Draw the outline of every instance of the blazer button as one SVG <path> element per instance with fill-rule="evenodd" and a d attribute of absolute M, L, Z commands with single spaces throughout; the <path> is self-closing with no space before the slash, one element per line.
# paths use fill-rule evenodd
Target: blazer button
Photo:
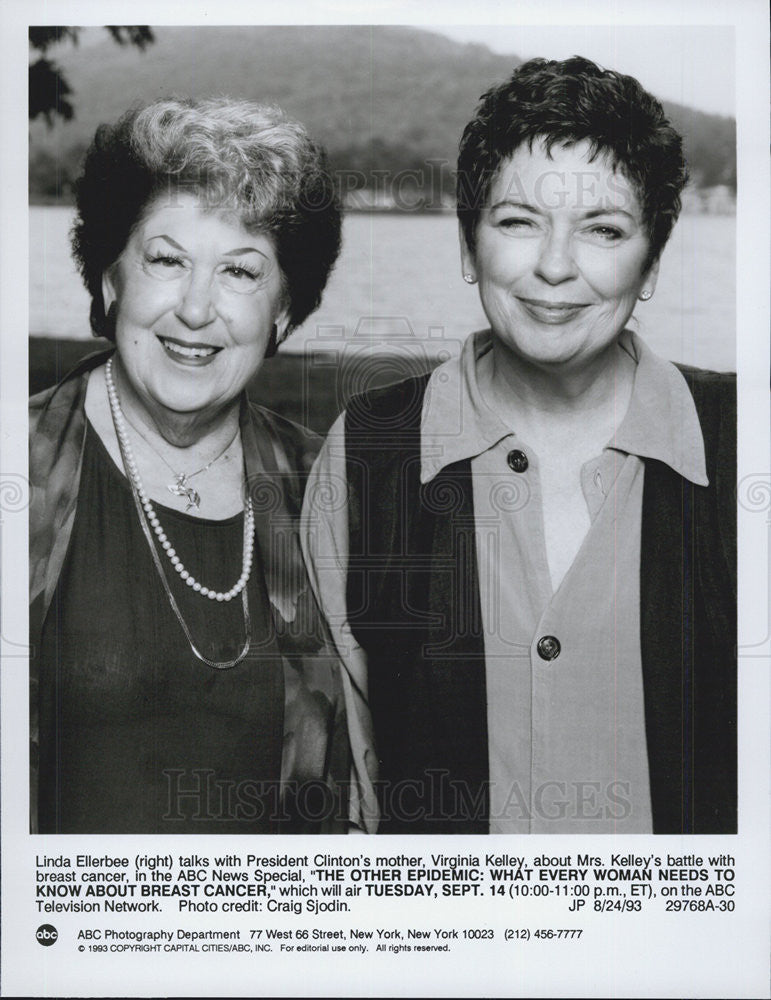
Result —
<path fill-rule="evenodd" d="M 537 650 L 540 657 L 546 661 L 550 661 L 559 656 L 561 649 L 561 645 L 557 638 L 553 636 L 542 636 L 537 643 Z"/>
<path fill-rule="evenodd" d="M 529 463 L 526 454 L 520 450 L 512 450 L 507 457 L 507 463 L 512 470 L 517 473 L 523 473 L 527 470 Z"/>

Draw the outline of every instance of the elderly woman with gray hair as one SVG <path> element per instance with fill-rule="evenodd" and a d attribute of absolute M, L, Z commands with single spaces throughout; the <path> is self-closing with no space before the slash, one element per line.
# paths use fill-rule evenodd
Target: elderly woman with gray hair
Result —
<path fill-rule="evenodd" d="M 345 829 L 350 758 L 338 663 L 305 575 L 296 532 L 304 481 L 319 444 L 310 433 L 247 399 L 246 385 L 281 341 L 317 307 L 340 246 L 340 214 L 323 150 L 277 108 L 222 99 L 199 103 L 162 99 L 98 130 L 78 185 L 73 250 L 92 300 L 91 328 L 114 343 L 113 350 L 86 359 L 58 385 L 33 399 L 31 422 L 31 609 L 32 827 L 42 833 L 124 833 L 332 831 Z"/>

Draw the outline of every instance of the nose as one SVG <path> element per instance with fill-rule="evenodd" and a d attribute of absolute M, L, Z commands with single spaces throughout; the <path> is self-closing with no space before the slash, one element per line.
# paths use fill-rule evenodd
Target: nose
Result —
<path fill-rule="evenodd" d="M 210 276 L 193 271 L 181 292 L 181 296 L 175 311 L 177 318 L 188 327 L 192 329 L 199 329 L 208 325 L 215 319 L 215 313 Z"/>
<path fill-rule="evenodd" d="M 544 237 L 537 263 L 536 270 L 540 277 L 550 284 L 559 284 L 576 276 L 578 272 L 577 266 L 573 256 L 570 233 L 561 233 L 553 230 Z"/>

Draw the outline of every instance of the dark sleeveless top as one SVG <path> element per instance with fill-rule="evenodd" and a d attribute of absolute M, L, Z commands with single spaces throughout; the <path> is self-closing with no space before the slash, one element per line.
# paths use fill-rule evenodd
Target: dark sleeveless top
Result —
<path fill-rule="evenodd" d="M 216 670 L 196 659 L 167 598 L 140 525 L 129 485 L 89 423 L 75 521 L 66 559 L 42 633 L 39 697 L 41 744 L 39 805 L 40 833 L 260 833 L 275 832 L 282 753 L 284 696 L 281 661 L 274 642 L 260 555 L 256 547 L 248 591 L 253 636 L 248 656 L 232 669 Z M 154 504 L 163 527 L 189 573 L 211 589 L 228 590 L 241 573 L 243 514 L 221 521 L 209 521 Z M 207 657 L 220 661 L 236 658 L 245 640 L 242 598 L 220 603 L 203 598 L 183 584 L 162 552 L 165 575 L 198 649 Z"/>

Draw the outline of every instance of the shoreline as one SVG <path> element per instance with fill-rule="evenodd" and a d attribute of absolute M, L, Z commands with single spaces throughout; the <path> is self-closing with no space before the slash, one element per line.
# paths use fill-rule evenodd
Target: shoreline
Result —
<path fill-rule="evenodd" d="M 681 215 L 736 216 L 736 192 L 726 186 L 717 187 L 698 189 L 686 189 L 682 197 Z M 387 215 L 397 217 L 428 216 L 455 216 L 455 205 L 435 206 L 429 202 L 428 204 L 409 206 L 386 205 L 374 203 L 366 204 L 345 204 L 343 210 L 344 216 L 353 215 Z M 46 196 L 47 195 L 29 195 L 29 208 L 41 207 L 74 209 L 74 199 L 67 197 Z M 368 192 L 358 192 L 362 199 L 367 197 Z"/>
<path fill-rule="evenodd" d="M 426 358 L 410 364 L 402 359 L 404 371 L 395 370 L 394 365 L 384 365 L 382 371 L 377 371 L 377 358 L 367 356 L 347 358 L 336 364 L 325 365 L 321 368 L 303 353 L 283 352 L 269 359 L 247 385 L 246 390 L 250 398 L 269 409 L 320 434 L 326 433 L 351 396 L 362 389 L 388 384 L 428 370 L 433 366 Z M 33 395 L 57 383 L 81 360 L 87 356 L 111 348 L 110 341 L 94 338 L 86 340 L 60 339 L 30 334 L 29 339 L 29 394 Z"/>

